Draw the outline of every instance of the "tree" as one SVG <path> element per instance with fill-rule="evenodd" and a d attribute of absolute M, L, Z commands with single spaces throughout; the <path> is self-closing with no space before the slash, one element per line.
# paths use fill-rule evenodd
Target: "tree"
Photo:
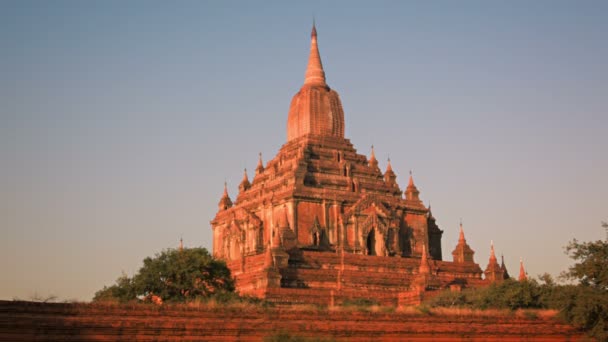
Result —
<path fill-rule="evenodd" d="M 218 294 L 234 291 L 234 283 L 229 270 L 224 262 L 214 259 L 205 248 L 185 248 L 181 249 L 168 249 L 156 254 L 154 258 L 148 257 L 144 259 L 143 265 L 137 273 L 131 279 L 124 275 L 119 278 L 114 285 L 104 288 L 96 293 L 94 301 L 109 300 L 124 302 L 140 299 L 147 300 L 153 299 L 162 301 L 183 302 L 201 298 L 206 298 Z"/>
<path fill-rule="evenodd" d="M 608 290 L 608 236 L 604 241 L 600 240 L 589 242 L 580 242 L 575 239 L 570 242 L 565 248 L 566 252 L 571 258 L 577 262 L 572 266 L 563 274 L 566 278 L 578 280 L 583 285 L 602 290 Z M 602 221 L 602 226 L 608 231 L 608 223 Z"/>
<path fill-rule="evenodd" d="M 592 336 L 601 341 L 608 341 L 608 235 L 605 241 L 600 240 L 581 243 L 575 239 L 566 246 L 566 253 L 577 262 L 564 273 L 565 277 L 579 281 L 576 292 L 567 297 L 566 304 L 562 312 L 564 316 L 569 322 L 586 330 Z M 608 223 L 602 221 L 602 226 L 608 231 Z"/>

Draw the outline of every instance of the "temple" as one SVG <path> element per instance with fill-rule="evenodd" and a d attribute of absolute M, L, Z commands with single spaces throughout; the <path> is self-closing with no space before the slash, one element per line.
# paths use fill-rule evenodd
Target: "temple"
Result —
<path fill-rule="evenodd" d="M 216 217 L 212 220 L 214 256 L 225 260 L 232 272 L 239 292 L 269 299 L 277 302 L 326 304 L 360 298 L 370 299 L 384 304 L 405 304 L 419 300 L 422 294 L 445 288 L 460 289 L 464 287 L 474 287 L 506 279 L 508 275 L 505 266 L 497 263 L 492 244 L 490 261 L 484 272 L 474 260 L 474 252 L 466 241 L 461 223 L 459 242 L 452 253 L 453 261 L 443 261 L 441 242 L 443 232 L 438 226 L 429 206 L 424 205 L 411 172 L 406 188 L 402 190 L 389 160 L 385 172 L 379 168 L 373 147 L 369 157 L 358 153 L 344 133 L 345 122 L 343 107 L 338 93 L 328 86 L 319 52 L 316 29 L 313 24 L 309 59 L 302 88 L 293 96 L 287 119 L 287 140 L 276 156 L 264 165 L 261 154 L 252 181 L 245 170 L 234 203 L 225 186 Z"/>

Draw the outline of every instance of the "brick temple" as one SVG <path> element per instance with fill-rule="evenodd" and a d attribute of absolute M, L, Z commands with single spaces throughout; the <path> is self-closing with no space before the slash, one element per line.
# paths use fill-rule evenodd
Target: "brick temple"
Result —
<path fill-rule="evenodd" d="M 345 134 L 344 113 L 339 94 L 328 86 L 318 49 L 316 29 L 313 25 L 309 58 L 303 86 L 292 98 L 287 120 L 287 140 L 275 157 L 264 165 L 261 154 L 252 181 L 245 170 L 235 202 L 231 200 L 225 187 L 216 216 L 212 221 L 214 256 L 225 260 L 236 280 L 237 289 L 240 293 L 266 298 L 277 302 L 331 304 L 351 299 L 364 298 L 391 305 L 413 303 L 435 290 L 446 288 L 458 289 L 481 286 L 508 278 L 504 262 L 498 263 L 492 245 L 490 260 L 484 272 L 474 260 L 474 252 L 466 241 L 461 223 L 459 240 L 452 253 L 452 261 L 445 260 L 441 247 L 442 231 L 438 226 L 429 206 L 424 205 L 411 173 L 404 191 L 399 185 L 389 160 L 385 172 L 380 169 L 372 147 L 370 156 L 359 154 Z"/>

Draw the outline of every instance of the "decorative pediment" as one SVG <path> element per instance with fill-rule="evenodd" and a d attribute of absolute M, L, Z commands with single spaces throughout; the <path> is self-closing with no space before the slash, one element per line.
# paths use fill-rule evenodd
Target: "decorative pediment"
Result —
<path fill-rule="evenodd" d="M 367 235 L 371 229 L 375 228 L 384 235 L 388 229 L 388 221 L 383 217 L 375 213 L 373 213 L 366 218 L 361 225 L 361 231 L 364 236 L 368 236 Z"/>
<path fill-rule="evenodd" d="M 241 226 L 262 227 L 262 220 L 253 213 L 245 209 L 241 208 L 236 208 L 233 212 L 233 221 L 238 222 Z"/>
<path fill-rule="evenodd" d="M 344 215 L 344 221 L 348 221 L 353 215 L 359 214 L 363 214 L 367 216 L 374 214 L 381 217 L 388 218 L 392 216 L 390 211 L 382 202 L 378 197 L 374 195 L 368 194 L 355 203 L 352 207 L 348 209 Z"/>

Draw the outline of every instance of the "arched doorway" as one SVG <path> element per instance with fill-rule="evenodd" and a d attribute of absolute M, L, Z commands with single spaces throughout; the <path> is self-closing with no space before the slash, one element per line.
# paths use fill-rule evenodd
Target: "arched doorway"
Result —
<path fill-rule="evenodd" d="M 370 255 L 376 255 L 375 245 L 376 245 L 375 229 L 371 229 L 369 233 L 368 234 L 366 243 L 367 249 L 367 254 Z"/>

